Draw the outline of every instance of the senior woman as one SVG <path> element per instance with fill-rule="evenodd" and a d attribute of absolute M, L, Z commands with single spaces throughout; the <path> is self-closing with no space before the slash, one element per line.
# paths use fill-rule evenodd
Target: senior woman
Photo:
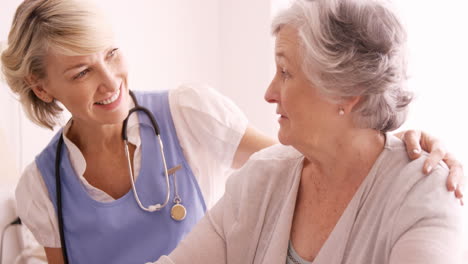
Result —
<path fill-rule="evenodd" d="M 426 264 L 459 263 L 462 227 L 462 208 L 456 199 L 441 186 L 449 172 L 444 165 L 439 165 L 433 169 L 430 177 L 425 177 L 419 169 L 424 160 L 410 161 L 406 155 L 404 143 L 387 132 L 398 128 L 405 120 L 408 105 L 413 97 L 404 89 L 406 80 L 404 57 L 405 32 L 395 15 L 383 1 L 369 0 L 318 0 L 314 1 L 297 1 L 273 21 L 273 31 L 277 39 L 275 49 L 277 72 L 265 96 L 266 101 L 276 104 L 280 127 L 278 138 L 282 144 L 258 152 L 238 171 L 228 181 L 225 194 L 169 256 L 163 256 L 155 263 L 312 263 L 316 264 L 363 263 L 422 263 Z"/>

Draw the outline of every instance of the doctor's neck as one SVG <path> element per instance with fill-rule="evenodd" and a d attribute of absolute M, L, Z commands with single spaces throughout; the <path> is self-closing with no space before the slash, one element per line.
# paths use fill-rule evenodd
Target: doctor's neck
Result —
<path fill-rule="evenodd" d="M 121 136 L 122 124 L 123 123 L 102 125 L 101 124 L 91 125 L 88 123 L 72 119 L 70 122 L 72 122 L 66 136 L 83 152 L 89 152 L 87 151 L 98 152 L 108 150 L 112 150 L 116 148 L 116 147 L 120 148 L 124 144 Z"/>

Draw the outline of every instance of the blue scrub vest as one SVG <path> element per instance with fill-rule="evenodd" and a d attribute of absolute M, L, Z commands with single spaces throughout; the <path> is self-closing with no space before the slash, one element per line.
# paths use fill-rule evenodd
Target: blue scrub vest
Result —
<path fill-rule="evenodd" d="M 93 200 L 88 194 L 71 165 L 67 148 L 63 146 L 60 170 L 62 182 L 62 200 L 65 237 L 70 263 L 111 263 L 116 264 L 143 263 L 157 260 L 162 255 L 168 255 L 202 217 L 207 209 L 198 184 L 184 156 L 177 137 L 168 102 L 168 91 L 163 92 L 134 92 L 139 104 L 149 109 L 153 114 L 160 128 L 168 169 L 182 164 L 182 169 L 176 172 L 178 192 L 182 200 L 182 204 L 187 208 L 187 217 L 181 221 L 176 221 L 171 218 L 170 211 L 173 205 L 174 193 L 174 177 L 170 176 L 171 195 L 168 205 L 160 211 L 150 213 L 142 210 L 138 205 L 131 190 L 122 197 L 114 201 L 104 203 Z M 163 202 L 167 191 L 159 145 L 149 118 L 138 111 L 139 118 L 142 154 L 141 167 L 139 175 L 135 183 L 141 201 L 145 206 Z M 55 161 L 57 144 L 62 131 L 59 131 L 44 150 L 36 158 L 36 163 L 41 173 L 48 190 L 50 198 L 57 211 L 55 180 Z"/>

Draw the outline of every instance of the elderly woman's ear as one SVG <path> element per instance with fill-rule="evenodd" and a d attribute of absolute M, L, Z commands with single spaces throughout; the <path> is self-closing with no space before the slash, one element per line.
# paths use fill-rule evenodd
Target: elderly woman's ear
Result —
<path fill-rule="evenodd" d="M 361 96 L 352 96 L 350 97 L 345 98 L 347 99 L 342 99 L 338 105 L 338 109 L 337 113 L 338 113 L 341 115 L 345 115 L 351 113 L 353 109 L 357 106 L 361 98 Z"/>
<path fill-rule="evenodd" d="M 43 80 L 39 79 L 36 75 L 32 74 L 25 78 L 26 83 L 30 86 L 31 89 L 38 98 L 46 103 L 51 103 L 53 100 L 53 96 L 48 93 L 44 88 Z"/>

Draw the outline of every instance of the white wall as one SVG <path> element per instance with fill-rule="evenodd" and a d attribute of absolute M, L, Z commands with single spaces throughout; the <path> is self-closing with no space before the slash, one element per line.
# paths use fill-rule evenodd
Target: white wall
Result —
<path fill-rule="evenodd" d="M 443 2 L 432 0 L 422 2 L 416 1 L 395 0 L 408 32 L 410 88 L 414 91 L 417 97 L 411 107 L 409 118 L 404 127 L 418 128 L 427 131 L 441 139 L 450 151 L 454 153 L 463 163 L 466 169 L 468 165 L 468 138 L 466 134 L 468 127 L 468 110 L 467 106 L 468 86 L 466 79 L 468 75 L 468 68 L 466 64 L 468 60 L 468 36 L 466 28 L 468 24 L 468 2 L 463 0 L 447 0 Z"/>
<path fill-rule="evenodd" d="M 19 133 L 20 135 L 20 116 L 18 104 L 10 92 L 8 88 L 2 80 L 0 74 L 0 114 L 0 140 L 0 169 L 3 173 L 0 177 L 0 184 L 3 182 L 10 182 L 15 181 L 20 167 L 19 161 L 20 159 L 20 147 L 21 143 Z M 2 3 L 2 7 L 0 10 L 0 50 L 5 45 L 4 41 L 7 37 L 9 25 L 14 14 L 13 11 L 19 1 L 9 1 L 5 3 Z"/>
<path fill-rule="evenodd" d="M 276 121 L 275 106 L 267 104 L 264 100 L 263 96 L 274 74 L 274 59 L 273 55 L 274 41 L 270 34 L 271 6 L 271 0 L 239 0 L 235 1 L 222 1 L 220 8 L 220 29 L 219 34 L 221 51 L 219 64 L 220 70 L 219 90 L 224 94 L 232 98 L 247 115 L 252 124 L 269 135 L 275 138 L 278 125 Z"/>
<path fill-rule="evenodd" d="M 209 83 L 214 86 L 218 86 L 218 67 L 217 63 L 219 52 L 218 20 L 219 16 L 218 11 L 219 3 L 215 0 L 187 0 L 165 1 L 150 1 L 100 0 L 98 2 L 108 14 L 114 25 L 115 30 L 130 64 L 130 81 L 131 89 L 140 90 L 153 90 L 170 89 L 185 81 L 201 81 Z"/>

